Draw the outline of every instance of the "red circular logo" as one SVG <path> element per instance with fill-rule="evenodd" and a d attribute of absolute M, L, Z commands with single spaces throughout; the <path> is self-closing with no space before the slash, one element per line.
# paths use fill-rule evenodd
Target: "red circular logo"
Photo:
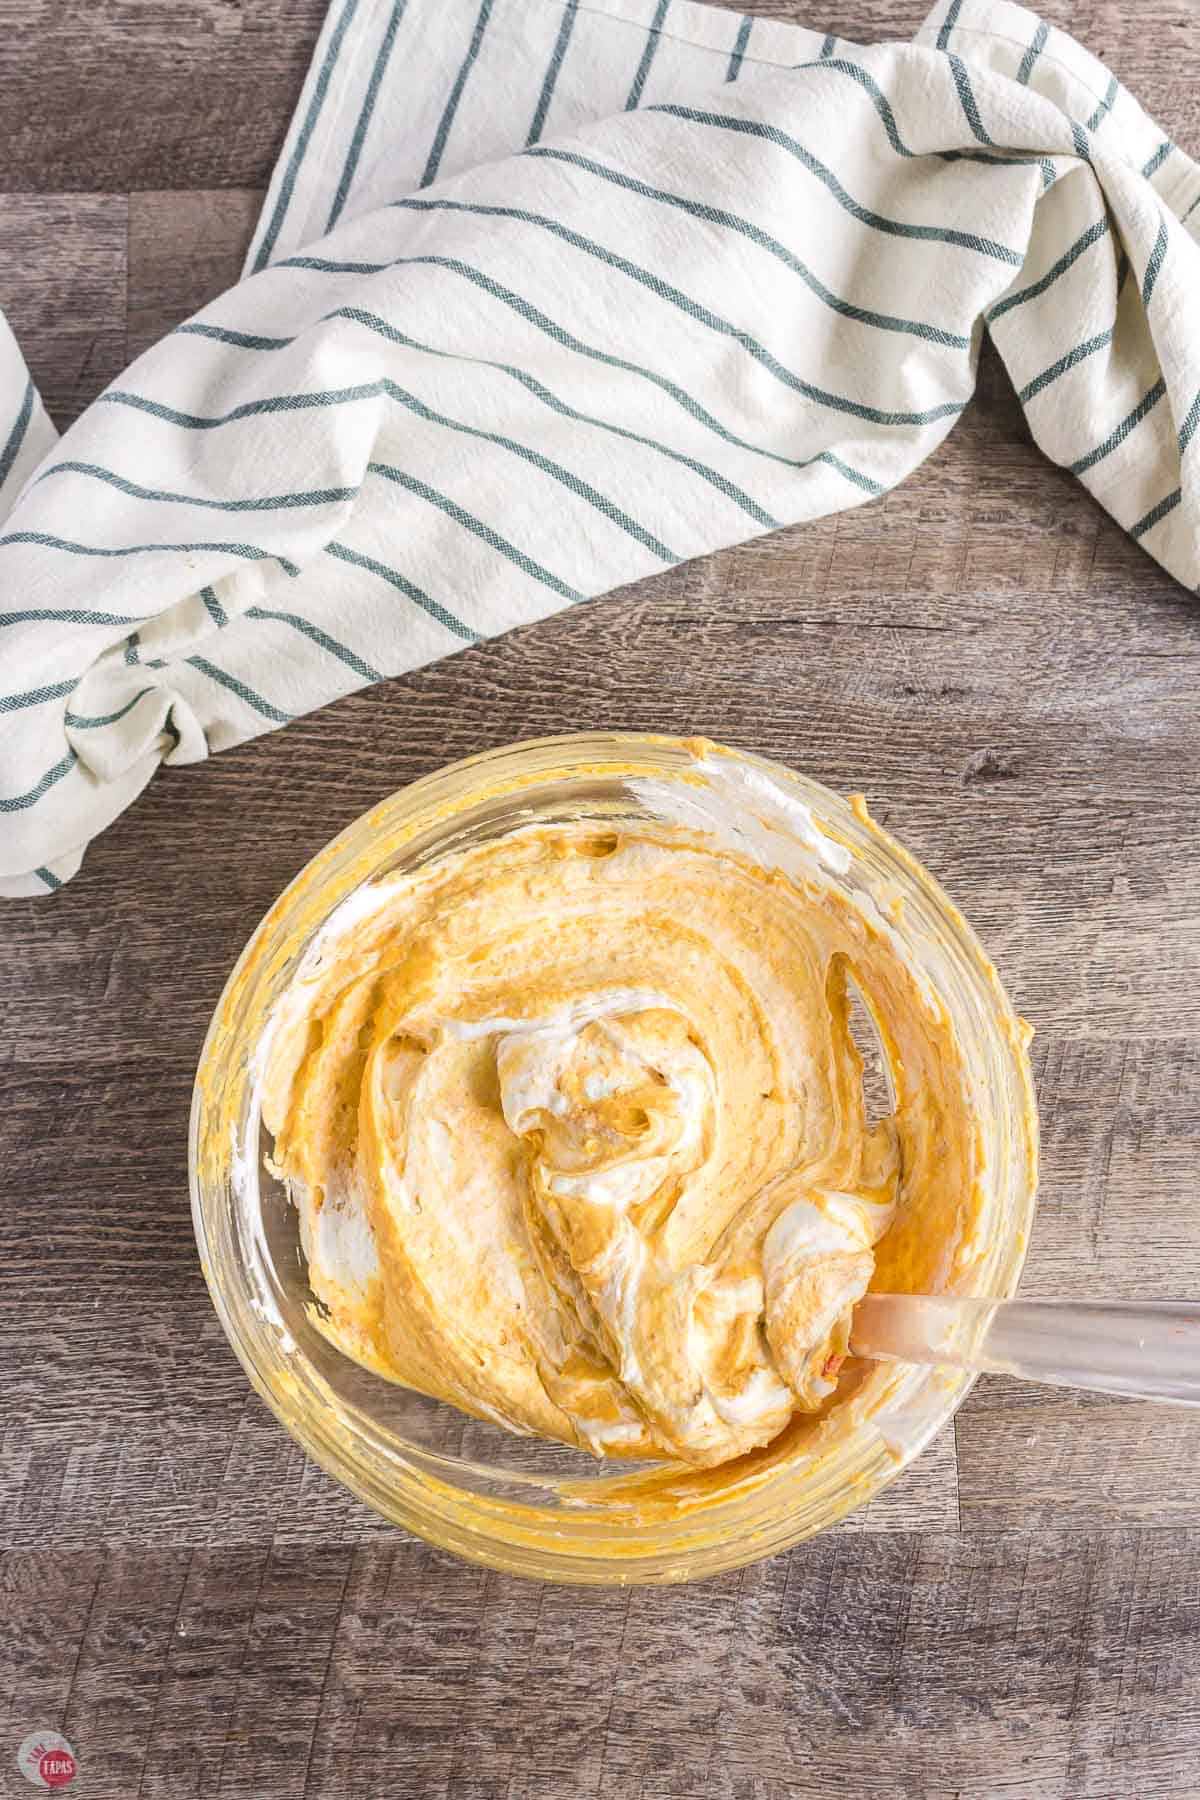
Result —
<path fill-rule="evenodd" d="M 49 1789 L 65 1788 L 77 1775 L 77 1767 L 74 1756 L 68 1749 L 47 1749 L 39 1760 L 38 1771 Z"/>
<path fill-rule="evenodd" d="M 44 1728 L 30 1733 L 18 1748 L 17 1767 L 32 1786 L 44 1790 L 64 1790 L 78 1775 L 78 1763 L 72 1746 L 62 1734 L 54 1730 Z"/>

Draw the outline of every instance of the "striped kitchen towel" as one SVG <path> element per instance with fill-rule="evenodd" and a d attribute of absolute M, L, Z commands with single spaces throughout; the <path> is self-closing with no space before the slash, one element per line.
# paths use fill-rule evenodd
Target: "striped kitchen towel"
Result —
<path fill-rule="evenodd" d="M 970 400 L 982 330 L 991 331 L 1039 444 L 1184 584 L 1200 580 L 1200 172 L 1103 67 L 1069 38 L 1006 0 L 944 0 L 913 44 L 867 47 L 684 0 L 334 0 L 240 283 L 146 354 L 57 443 L 8 331 L 0 338 L 0 892 L 47 893 L 76 872 L 86 844 L 135 798 L 160 762 L 192 762 L 370 683 L 714 548 L 882 495 L 936 448 Z"/>

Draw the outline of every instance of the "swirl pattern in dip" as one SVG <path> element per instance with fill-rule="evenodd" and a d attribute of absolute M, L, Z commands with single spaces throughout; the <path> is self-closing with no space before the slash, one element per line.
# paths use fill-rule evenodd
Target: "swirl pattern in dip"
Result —
<path fill-rule="evenodd" d="M 972 1226 L 979 1138 L 957 1045 L 942 1004 L 913 975 L 887 920 L 863 915 L 836 884 L 772 871 L 709 836 L 666 825 L 612 831 L 539 824 L 361 893 L 334 915 L 285 998 L 270 1041 L 262 1107 L 277 1165 L 297 1204 L 313 1290 L 327 1312 L 322 1329 L 360 1362 L 470 1413 L 603 1454 L 719 1465 L 775 1440 L 796 1414 L 836 1405 L 852 1307 L 870 1283 L 890 1290 L 943 1288 Z M 865 1104 L 854 1014 L 871 1017 L 890 1075 L 892 1109 L 873 1122 Z"/>

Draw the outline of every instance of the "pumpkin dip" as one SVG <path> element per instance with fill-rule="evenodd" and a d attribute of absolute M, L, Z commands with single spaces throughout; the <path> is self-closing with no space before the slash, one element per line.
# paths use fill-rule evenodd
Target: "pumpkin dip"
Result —
<path fill-rule="evenodd" d="M 943 1005 L 912 972 L 890 921 L 862 913 L 836 881 L 771 871 L 711 835 L 643 824 L 629 830 L 536 825 L 360 891 L 335 912 L 308 953 L 273 1022 L 263 1073 L 263 1120 L 274 1135 L 274 1166 L 294 1197 L 323 1331 L 358 1362 L 469 1413 L 605 1455 L 716 1466 L 773 1441 L 795 1415 L 835 1405 L 853 1305 L 866 1289 L 944 1288 L 971 1235 L 977 1193 L 978 1133 L 958 1048 Z M 888 1073 L 890 1100 L 869 1117 L 859 1045 L 867 1019 Z"/>

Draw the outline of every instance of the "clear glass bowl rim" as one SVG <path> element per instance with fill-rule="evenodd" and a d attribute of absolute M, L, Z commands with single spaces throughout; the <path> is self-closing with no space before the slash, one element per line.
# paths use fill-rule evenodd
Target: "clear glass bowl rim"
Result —
<path fill-rule="evenodd" d="M 486 1470 L 393 1438 L 360 1409 L 344 1405 L 295 1355 L 254 1305 L 240 1253 L 232 1172 L 237 1147 L 213 1127 L 212 1093 L 231 1080 L 245 1082 L 262 1014 L 253 1011 L 272 969 L 279 986 L 332 906 L 436 823 L 454 824 L 478 797 L 545 784 L 619 777 L 632 771 L 670 777 L 695 766 L 692 741 L 654 734 L 610 731 L 525 740 L 450 764 L 397 792 L 354 821 L 300 871 L 253 933 L 229 977 L 206 1036 L 194 1088 L 189 1139 L 189 1174 L 193 1219 L 202 1268 L 221 1324 L 255 1389 L 308 1455 L 376 1511 L 437 1547 L 506 1573 L 588 1585 L 662 1584 L 722 1573 L 789 1548 L 871 1500 L 906 1469 L 966 1398 L 974 1378 L 958 1371 L 905 1370 L 898 1375 L 894 1407 L 907 1421 L 900 1451 L 854 1432 L 802 1475 L 783 1473 L 749 1495 L 667 1521 L 631 1519 L 607 1508 L 535 1504 L 491 1495 L 457 1478 Z M 790 787 L 840 839 L 871 848 L 912 904 L 918 904 L 974 982 L 981 1026 L 996 1054 L 1009 1190 L 1002 1195 L 1003 1227 L 988 1250 L 985 1285 L 964 1290 L 1008 1297 L 1019 1281 L 1036 1203 L 1036 1116 L 1025 1038 L 997 976 L 970 928 L 933 878 L 887 835 L 865 825 L 838 794 L 778 763 L 741 751 L 725 752 Z M 302 904 L 310 908 L 310 920 L 282 965 L 276 951 L 286 943 Z"/>

